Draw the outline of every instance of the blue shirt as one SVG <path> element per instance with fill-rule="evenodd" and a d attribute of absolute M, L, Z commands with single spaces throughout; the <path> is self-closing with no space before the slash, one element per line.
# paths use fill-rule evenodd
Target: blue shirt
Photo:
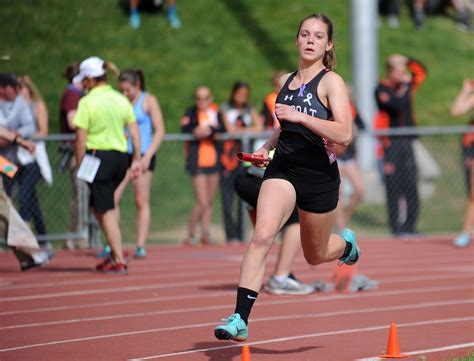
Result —
<path fill-rule="evenodd" d="M 144 111 L 143 107 L 143 103 L 146 96 L 148 92 L 141 92 L 138 100 L 133 107 L 134 113 L 139 129 L 141 145 L 141 153 L 142 155 L 146 153 L 150 147 L 152 143 L 153 133 L 153 126 L 152 119 L 150 115 Z M 133 155 L 133 149 L 132 140 L 128 130 L 127 129 L 128 139 L 128 153 Z"/>

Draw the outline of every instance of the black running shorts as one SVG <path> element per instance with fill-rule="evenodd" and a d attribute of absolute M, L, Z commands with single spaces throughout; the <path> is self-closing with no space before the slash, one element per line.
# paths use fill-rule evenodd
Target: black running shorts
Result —
<path fill-rule="evenodd" d="M 94 155 L 101 160 L 100 166 L 93 183 L 88 184 L 91 192 L 90 199 L 90 207 L 99 213 L 104 213 L 115 208 L 114 197 L 114 193 L 116 189 L 125 177 L 128 167 L 128 157 L 127 153 L 123 153 L 116 151 L 109 151 L 97 150 Z M 93 151 L 87 151 L 88 154 L 93 154 Z"/>
<path fill-rule="evenodd" d="M 279 156 L 277 154 L 265 171 L 264 180 L 271 179 L 282 179 L 286 180 L 292 184 L 296 192 L 296 203 L 298 208 L 305 211 L 313 213 L 326 213 L 335 209 L 338 204 L 340 179 L 338 167 L 336 162 L 326 166 L 321 166 L 320 161 L 316 159 L 313 166 L 306 155 L 301 161 L 293 157 Z"/>
<path fill-rule="evenodd" d="M 149 164 L 148 171 L 153 172 L 155 172 L 154 171 L 156 164 L 156 153 L 151 159 Z M 130 168 L 131 165 L 133 160 L 133 156 L 132 154 L 128 154 L 128 167 Z M 142 155 L 143 157 L 143 154 Z"/>

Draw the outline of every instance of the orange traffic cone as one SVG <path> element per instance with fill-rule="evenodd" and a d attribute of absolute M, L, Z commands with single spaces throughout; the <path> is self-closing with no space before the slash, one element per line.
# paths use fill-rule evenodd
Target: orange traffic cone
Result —
<path fill-rule="evenodd" d="M 387 350 L 386 354 L 379 355 L 380 358 L 401 358 L 408 357 L 408 355 L 400 354 L 400 350 L 398 338 L 396 325 L 395 323 L 391 323 L 390 328 L 388 342 Z"/>
<path fill-rule="evenodd" d="M 251 357 L 250 350 L 248 345 L 244 345 L 242 348 L 242 356 L 241 361 L 251 361 Z"/>

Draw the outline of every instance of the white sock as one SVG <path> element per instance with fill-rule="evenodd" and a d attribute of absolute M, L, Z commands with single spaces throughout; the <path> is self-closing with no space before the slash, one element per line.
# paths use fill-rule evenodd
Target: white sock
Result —
<path fill-rule="evenodd" d="M 274 275 L 274 277 L 278 282 L 282 282 L 286 280 L 288 278 L 289 274 L 285 274 L 287 275 Z"/>

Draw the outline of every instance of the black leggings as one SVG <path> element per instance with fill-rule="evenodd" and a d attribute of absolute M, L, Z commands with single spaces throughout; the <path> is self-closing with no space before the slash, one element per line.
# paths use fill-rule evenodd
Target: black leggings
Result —
<path fill-rule="evenodd" d="M 391 140 L 391 144 L 384 152 L 384 175 L 386 190 L 388 218 L 390 227 L 393 234 L 410 233 L 415 233 L 417 221 L 419 213 L 419 197 L 417 185 L 418 172 L 411 140 L 403 139 Z M 407 207 L 406 221 L 400 222 L 400 216 L 399 202 L 402 197 L 405 200 Z"/>

